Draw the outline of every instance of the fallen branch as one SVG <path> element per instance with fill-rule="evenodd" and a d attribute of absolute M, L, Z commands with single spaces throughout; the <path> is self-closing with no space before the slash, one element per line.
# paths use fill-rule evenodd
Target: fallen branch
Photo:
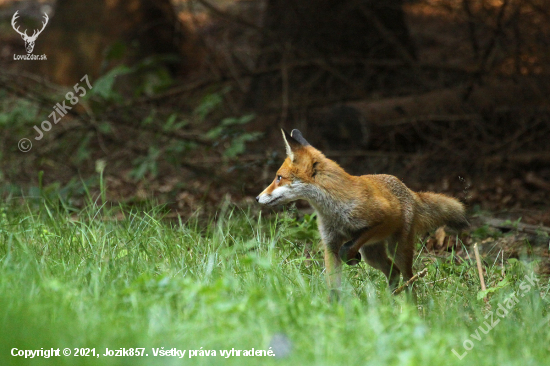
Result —
<path fill-rule="evenodd" d="M 493 218 L 486 218 L 482 220 L 486 224 L 497 229 L 514 230 L 521 232 L 530 234 L 539 235 L 542 233 L 550 233 L 550 227 L 541 226 L 526 224 L 515 222 L 513 223 L 509 220 L 505 220 Z"/>
<path fill-rule="evenodd" d="M 550 191 L 550 182 L 547 181 L 540 177 L 534 172 L 530 172 L 526 174 L 525 179 L 526 182 L 531 184 L 537 187 L 538 188 Z"/>
<path fill-rule="evenodd" d="M 420 272 L 415 275 L 411 278 L 404 284 L 392 292 L 393 295 L 396 295 L 402 292 L 409 286 L 418 279 L 425 276 L 427 273 L 427 267 Z"/>

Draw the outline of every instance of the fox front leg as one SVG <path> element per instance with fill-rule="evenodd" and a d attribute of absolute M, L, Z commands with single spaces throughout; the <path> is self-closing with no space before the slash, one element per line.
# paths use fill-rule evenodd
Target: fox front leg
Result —
<path fill-rule="evenodd" d="M 330 292 L 329 300 L 332 302 L 339 300 L 341 287 L 341 277 L 342 273 L 341 262 L 338 256 L 337 247 L 329 243 L 325 245 L 325 263 L 326 277 L 328 288 Z"/>
<path fill-rule="evenodd" d="M 351 266 L 355 265 L 361 261 L 361 254 L 358 253 L 362 246 L 378 242 L 387 238 L 395 230 L 391 227 L 386 227 L 382 225 L 373 225 L 356 231 L 352 237 L 353 239 L 341 246 L 338 255 L 343 262 Z"/>
<path fill-rule="evenodd" d="M 345 263 L 349 265 L 354 265 L 358 264 L 361 260 L 361 255 L 359 251 L 356 251 L 354 255 L 354 252 L 353 254 L 354 240 L 350 240 L 341 246 L 339 252 L 339 256 L 341 260 Z"/>
<path fill-rule="evenodd" d="M 361 253 L 358 252 L 360 251 L 355 251 L 355 255 L 353 252 L 353 248 L 354 242 L 355 241 L 351 240 L 341 246 L 339 252 L 338 250 L 338 255 L 342 261 L 343 262 L 349 266 L 354 266 L 360 262 L 361 262 Z"/>
<path fill-rule="evenodd" d="M 358 264 L 361 260 L 361 255 L 359 252 L 362 246 L 368 243 L 378 234 L 376 228 L 365 228 L 358 231 L 353 235 L 353 239 L 347 242 L 340 247 L 338 254 L 341 260 L 345 263 L 349 265 L 354 265 Z"/>

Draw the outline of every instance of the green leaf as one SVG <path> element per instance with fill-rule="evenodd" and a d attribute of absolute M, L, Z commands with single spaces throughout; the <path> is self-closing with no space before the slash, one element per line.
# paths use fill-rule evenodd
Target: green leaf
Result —
<path fill-rule="evenodd" d="M 133 71 L 133 69 L 125 65 L 121 65 L 114 68 L 96 80 L 92 88 L 89 92 L 90 95 L 94 95 L 106 100 L 116 100 L 121 98 L 119 93 L 115 91 L 113 87 L 117 77 L 127 74 Z"/>
<path fill-rule="evenodd" d="M 210 94 L 204 97 L 198 107 L 194 110 L 194 114 L 199 116 L 200 120 L 204 120 L 213 110 L 220 106 L 223 101 L 223 96 L 219 93 L 213 93 L 215 94 Z"/>
<path fill-rule="evenodd" d="M 171 131 L 174 124 L 178 116 L 177 113 L 172 113 L 168 118 L 163 127 L 163 130 L 166 131 Z"/>
<path fill-rule="evenodd" d="M 226 118 L 221 121 L 221 125 L 224 126 L 241 125 L 245 124 L 249 122 L 255 118 L 255 114 L 249 114 L 239 117 L 230 117 Z"/>
<path fill-rule="evenodd" d="M 477 300 L 480 300 L 487 296 L 487 294 L 492 293 L 500 289 L 509 285 L 509 281 L 508 278 L 504 278 L 503 280 L 499 282 L 496 286 L 478 292 L 477 296 Z"/>
<path fill-rule="evenodd" d="M 152 145 L 148 150 L 148 155 L 144 157 L 139 157 L 133 160 L 133 163 L 135 167 L 130 173 L 130 176 L 137 180 L 143 179 L 148 172 L 154 177 L 156 177 L 158 173 L 158 165 L 157 161 L 160 155 L 160 150 Z"/>
<path fill-rule="evenodd" d="M 228 158 L 233 158 L 240 154 L 244 152 L 246 147 L 245 144 L 246 142 L 255 140 L 262 134 L 258 132 L 252 133 L 245 133 L 236 137 L 232 140 L 231 144 L 224 152 L 224 156 Z"/>
<path fill-rule="evenodd" d="M 224 127 L 220 126 L 218 126 L 208 131 L 205 136 L 209 139 L 216 139 L 220 137 L 224 131 L 225 130 Z"/>

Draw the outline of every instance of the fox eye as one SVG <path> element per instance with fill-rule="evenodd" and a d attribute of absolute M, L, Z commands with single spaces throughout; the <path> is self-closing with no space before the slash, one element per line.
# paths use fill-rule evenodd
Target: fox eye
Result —
<path fill-rule="evenodd" d="M 282 178 L 281 174 L 280 176 L 279 174 L 277 177 L 277 182 L 279 182 Z"/>

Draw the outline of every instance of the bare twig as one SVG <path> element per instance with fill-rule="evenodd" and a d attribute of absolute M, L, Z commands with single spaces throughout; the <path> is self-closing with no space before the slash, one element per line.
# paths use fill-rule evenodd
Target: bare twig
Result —
<path fill-rule="evenodd" d="M 483 270 L 482 266 L 479 252 L 478 245 L 476 242 L 474 245 L 474 250 L 477 266 L 478 271 L 482 290 L 485 291 L 486 287 L 483 274 Z M 485 299 L 486 302 L 486 296 L 484 299 Z"/>
<path fill-rule="evenodd" d="M 397 53 L 399 58 L 403 60 L 413 70 L 415 79 L 424 87 L 429 87 L 425 80 L 421 75 L 421 70 L 415 58 L 399 40 L 380 20 L 378 16 L 367 6 L 357 0 L 358 7 L 363 14 L 373 25 L 379 33 L 385 40 L 387 42 L 392 45 Z"/>
<path fill-rule="evenodd" d="M 508 155 L 501 154 L 487 157 L 484 159 L 486 164 L 498 165 L 503 163 L 507 161 L 512 162 L 518 164 L 529 164 L 535 162 L 550 163 L 550 154 L 546 151 L 541 152 L 530 152 Z"/>
<path fill-rule="evenodd" d="M 373 25 L 379 33 L 387 42 L 391 44 L 399 55 L 400 58 L 411 66 L 415 66 L 416 61 L 412 55 L 389 29 L 380 21 L 378 17 L 369 7 L 358 1 L 357 4 L 360 10 L 363 14 Z"/>
<path fill-rule="evenodd" d="M 470 40 L 475 59 L 478 59 L 479 55 L 479 42 L 476 33 L 476 23 L 472 11 L 470 4 L 470 0 L 463 0 L 462 4 L 465 12 L 467 16 L 468 27 Z"/>
<path fill-rule="evenodd" d="M 283 50 L 282 59 L 281 63 L 282 63 L 281 69 L 282 87 L 282 98 L 281 119 L 281 123 L 285 123 L 288 116 L 289 104 L 289 72 L 287 62 L 288 55 L 290 51 L 290 44 L 286 44 Z"/>
<path fill-rule="evenodd" d="M 530 171 L 532 172 L 527 173 L 525 177 L 525 181 L 541 189 L 545 190 L 550 191 L 550 183 L 539 176 L 534 172 Z"/>
<path fill-rule="evenodd" d="M 503 32 L 503 22 L 509 2 L 509 0 L 503 0 L 502 4 L 497 15 L 496 24 L 492 36 L 484 50 L 483 54 L 481 56 L 476 74 L 469 84 L 465 89 L 463 99 L 466 100 L 470 97 L 473 91 L 475 86 L 482 78 L 484 74 L 487 70 L 487 66 L 489 62 L 491 54 L 492 54 L 498 42 L 497 42 Z"/>
<path fill-rule="evenodd" d="M 394 290 L 392 294 L 395 295 L 396 295 L 402 292 L 409 286 L 414 282 L 420 278 L 425 276 L 427 273 L 427 268 L 424 268 L 423 270 L 415 275 L 411 278 L 404 284 L 398 288 Z"/>

